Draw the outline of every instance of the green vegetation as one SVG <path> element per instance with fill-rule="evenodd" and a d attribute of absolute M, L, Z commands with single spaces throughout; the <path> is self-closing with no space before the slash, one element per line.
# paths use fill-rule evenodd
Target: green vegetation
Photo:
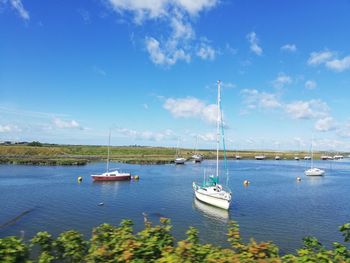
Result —
<path fill-rule="evenodd" d="M 100 161 L 106 159 L 107 150 L 107 146 L 92 146 L 70 145 L 54 145 L 42 144 L 39 142 L 33 142 L 26 145 L 0 145 L 0 163 L 26 164 L 43 165 L 82 165 L 92 161 Z M 110 156 L 111 160 L 121 162 L 137 164 L 157 164 L 172 163 L 174 160 L 176 148 L 128 146 L 129 147 L 110 147 Z M 237 152 L 229 151 L 227 153 L 229 159 L 238 154 L 244 159 L 253 159 L 255 155 L 260 155 L 262 152 L 250 151 L 241 151 Z M 277 152 L 281 159 L 292 159 L 297 155 L 302 158 L 309 153 L 303 152 Z M 199 150 L 198 152 L 203 155 L 206 159 L 216 159 L 216 151 L 212 150 Z M 192 149 L 181 149 L 181 155 L 189 160 L 194 153 Z M 264 153 L 267 159 L 274 159 L 277 153 L 272 151 L 265 151 Z M 316 159 L 320 159 L 321 153 L 315 153 L 314 156 Z M 220 157 L 223 158 L 223 151 Z"/>
<path fill-rule="evenodd" d="M 175 263 L 182 262 L 286 262 L 350 262 L 350 251 L 346 245 L 336 242 L 332 243 L 332 249 L 326 249 L 315 237 L 307 237 L 303 239 L 303 247 L 297 250 L 295 254 L 280 255 L 278 247 L 271 242 L 258 242 L 252 239 L 246 245 L 241 239 L 238 224 L 230 221 L 227 237 L 230 244 L 230 248 L 224 248 L 209 244 L 200 244 L 199 239 L 199 234 L 196 228 L 190 227 L 186 239 L 175 243 L 174 238 L 171 234 L 170 219 L 160 218 L 160 225 L 152 226 L 145 216 L 145 228 L 134 235 L 131 220 L 123 220 L 118 227 L 108 224 L 103 224 L 93 229 L 91 240 L 87 241 L 79 232 L 71 230 L 61 233 L 56 239 L 47 232 L 38 232 L 28 243 L 14 236 L 0 239 L 0 262 L 85 262 L 171 262 Z M 343 235 L 346 243 L 350 240 L 350 222 L 339 228 Z"/>
<path fill-rule="evenodd" d="M 42 143 L 41 143 L 38 141 L 34 141 L 32 142 L 27 144 L 28 146 L 32 146 L 39 147 L 43 146 Z"/>

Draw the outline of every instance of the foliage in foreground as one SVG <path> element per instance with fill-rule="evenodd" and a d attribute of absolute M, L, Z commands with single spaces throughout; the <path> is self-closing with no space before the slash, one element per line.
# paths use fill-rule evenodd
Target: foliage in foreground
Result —
<path fill-rule="evenodd" d="M 254 262 L 350 262 L 350 250 L 343 244 L 335 242 L 332 249 L 326 249 L 315 237 L 307 237 L 303 239 L 304 246 L 298 250 L 295 255 L 291 254 L 280 256 L 278 247 L 271 242 L 257 242 L 252 239 L 248 244 L 244 244 L 241 239 L 238 224 L 230 221 L 227 237 L 231 247 L 223 248 L 209 244 L 200 244 L 197 229 L 190 227 L 187 233 L 187 239 L 175 243 L 171 232 L 170 219 L 160 218 L 160 225 L 153 226 L 145 217 L 145 228 L 134 235 L 131 220 L 123 220 L 118 227 L 108 224 L 103 224 L 93 229 L 91 240 L 86 241 L 79 232 L 70 230 L 62 233 L 55 239 L 47 232 L 39 232 L 30 240 L 29 244 L 18 238 L 13 236 L 0 239 L 0 262 L 39 262 L 43 263 L 50 262 L 175 262 Z M 338 228 L 343 234 L 345 243 L 350 241 L 350 222 Z"/>

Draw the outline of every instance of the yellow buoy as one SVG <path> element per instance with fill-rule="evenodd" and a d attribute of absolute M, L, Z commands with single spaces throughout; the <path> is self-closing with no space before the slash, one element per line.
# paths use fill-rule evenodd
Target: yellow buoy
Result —
<path fill-rule="evenodd" d="M 82 176 L 79 176 L 77 180 L 78 180 L 79 183 L 82 182 L 83 179 Z"/>
<path fill-rule="evenodd" d="M 139 180 L 139 176 L 138 175 L 134 175 L 136 176 L 133 176 L 134 181 L 135 180 Z"/>
<path fill-rule="evenodd" d="M 251 183 L 250 182 L 249 180 L 244 180 L 243 184 L 245 185 L 243 186 L 247 186 Z"/>

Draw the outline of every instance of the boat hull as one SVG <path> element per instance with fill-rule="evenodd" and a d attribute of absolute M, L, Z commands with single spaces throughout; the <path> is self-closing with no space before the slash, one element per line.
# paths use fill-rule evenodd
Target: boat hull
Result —
<path fill-rule="evenodd" d="M 184 158 L 179 158 L 175 159 L 175 164 L 185 164 L 186 159 Z"/>
<path fill-rule="evenodd" d="M 91 175 L 92 179 L 95 181 L 124 181 L 129 180 L 131 179 L 131 175 L 129 174 L 130 175 L 125 175 L 111 176 L 95 175 Z"/>
<path fill-rule="evenodd" d="M 230 206 L 230 201 L 228 200 L 218 198 L 210 196 L 210 195 L 203 194 L 195 190 L 195 197 L 199 200 L 203 202 L 223 209 L 228 210 Z"/>
<path fill-rule="evenodd" d="M 305 175 L 310 176 L 323 176 L 325 173 L 325 171 L 320 169 L 309 169 L 305 171 Z"/>

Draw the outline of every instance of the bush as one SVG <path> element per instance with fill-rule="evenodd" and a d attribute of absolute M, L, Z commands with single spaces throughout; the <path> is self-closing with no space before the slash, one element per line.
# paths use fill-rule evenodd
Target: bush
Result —
<path fill-rule="evenodd" d="M 305 237 L 303 240 L 304 246 L 298 250 L 296 255 L 290 254 L 280 256 L 278 247 L 271 242 L 256 242 L 253 238 L 248 244 L 244 244 L 241 239 L 238 224 L 230 221 L 228 232 L 228 240 L 232 247 L 228 249 L 209 244 L 200 244 L 197 229 L 190 227 L 186 233 L 188 238 L 174 245 L 174 238 L 170 233 L 171 229 L 170 220 L 165 218 L 160 218 L 160 225 L 152 226 L 145 215 L 145 228 L 138 233 L 134 234 L 132 221 L 124 219 L 118 227 L 108 224 L 103 224 L 93 229 L 92 236 L 89 241 L 85 241 L 80 233 L 76 231 L 67 231 L 62 233 L 55 239 L 47 232 L 39 232 L 30 240 L 30 245 L 15 237 L 8 237 L 0 239 L 0 262 L 28 262 L 32 260 L 43 263 L 56 262 L 177 262 L 285 262 L 350 262 L 350 250 L 343 244 L 337 242 L 333 243 L 333 249 L 327 250 L 315 237 Z M 349 242 L 350 223 L 340 227 L 345 242 Z M 31 253 L 36 255 L 36 260 Z M 33 251 L 40 251 L 34 254 Z"/>

